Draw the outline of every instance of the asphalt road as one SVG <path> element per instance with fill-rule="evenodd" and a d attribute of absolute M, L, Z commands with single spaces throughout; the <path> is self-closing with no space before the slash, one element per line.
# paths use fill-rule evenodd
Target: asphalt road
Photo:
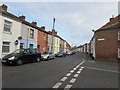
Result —
<path fill-rule="evenodd" d="M 76 53 L 76 54 L 69 56 L 63 57 L 59 57 L 52 60 L 46 61 L 42 61 L 38 63 L 31 63 L 25 64 L 21 66 L 2 66 L 2 88 L 56 88 L 54 89 L 61 88 L 102 88 L 118 88 L 118 73 L 119 75 L 118 68 L 118 64 L 116 63 L 111 62 L 95 61 L 91 60 L 91 59 L 89 56 L 89 55 L 81 53 Z"/>

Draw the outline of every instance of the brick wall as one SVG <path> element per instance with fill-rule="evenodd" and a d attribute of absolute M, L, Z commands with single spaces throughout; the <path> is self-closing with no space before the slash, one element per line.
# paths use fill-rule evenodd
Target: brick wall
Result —
<path fill-rule="evenodd" d="M 117 29 L 113 29 L 115 30 L 102 30 L 95 33 L 96 43 L 96 48 L 95 46 L 96 50 L 96 59 L 105 60 L 112 61 L 116 61 L 119 59 L 117 57 L 118 53 L 117 55 L 118 43 L 118 39 L 117 35 L 118 37 Z"/>

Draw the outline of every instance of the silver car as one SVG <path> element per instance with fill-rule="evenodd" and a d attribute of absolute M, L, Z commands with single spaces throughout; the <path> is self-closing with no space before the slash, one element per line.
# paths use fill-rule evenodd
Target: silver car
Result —
<path fill-rule="evenodd" d="M 44 60 L 54 59 L 55 58 L 55 54 L 52 52 L 45 52 L 41 55 L 41 59 Z"/>

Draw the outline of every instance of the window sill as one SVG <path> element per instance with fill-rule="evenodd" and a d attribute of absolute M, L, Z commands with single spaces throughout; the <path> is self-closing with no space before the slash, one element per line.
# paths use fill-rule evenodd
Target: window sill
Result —
<path fill-rule="evenodd" d="M 31 38 L 29 39 L 33 39 L 35 38 Z"/>
<path fill-rule="evenodd" d="M 12 34 L 12 32 L 9 32 L 3 31 L 4 34 Z"/>
<path fill-rule="evenodd" d="M 2 55 L 6 55 L 10 53 L 8 52 L 6 53 L 2 53 Z"/>

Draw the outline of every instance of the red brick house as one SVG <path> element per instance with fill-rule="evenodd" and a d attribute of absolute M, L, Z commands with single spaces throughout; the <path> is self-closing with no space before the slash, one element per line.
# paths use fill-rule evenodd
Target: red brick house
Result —
<path fill-rule="evenodd" d="M 120 61 L 120 15 L 119 15 L 116 17 L 110 18 L 109 22 L 96 31 L 95 32 L 95 59 L 100 60 L 115 61 Z"/>
<path fill-rule="evenodd" d="M 38 49 L 39 49 L 41 53 L 48 51 L 48 34 L 49 33 L 45 32 L 45 27 L 43 25 L 41 28 L 42 31 L 39 31 L 38 29 Z"/>

